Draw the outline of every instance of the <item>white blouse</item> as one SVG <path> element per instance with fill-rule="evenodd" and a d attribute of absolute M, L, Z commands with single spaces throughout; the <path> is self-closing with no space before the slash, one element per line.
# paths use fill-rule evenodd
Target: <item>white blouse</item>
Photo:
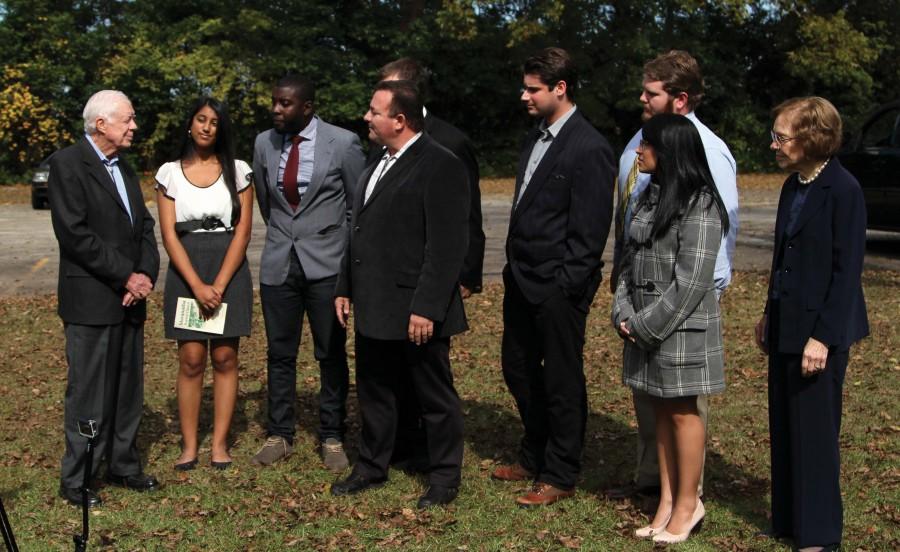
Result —
<path fill-rule="evenodd" d="M 194 220 L 201 220 L 208 216 L 217 218 L 227 225 L 231 224 L 232 210 L 231 198 L 222 174 L 212 185 L 204 187 L 197 186 L 190 182 L 184 174 L 180 161 L 166 163 L 160 167 L 155 177 L 157 189 L 163 188 L 166 196 L 175 201 L 176 223 Z M 240 193 L 250 185 L 252 173 L 250 166 L 245 161 L 235 160 L 236 189 Z M 226 231 L 222 227 L 209 231 Z M 205 232 L 208 230 L 198 229 L 197 232 Z"/>

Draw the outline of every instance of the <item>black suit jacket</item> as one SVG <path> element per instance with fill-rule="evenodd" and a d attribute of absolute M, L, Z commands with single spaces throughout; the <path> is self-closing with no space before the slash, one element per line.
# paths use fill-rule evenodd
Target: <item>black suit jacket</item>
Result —
<path fill-rule="evenodd" d="M 485 247 L 485 237 L 482 220 L 480 185 L 480 172 L 474 146 L 464 133 L 451 124 L 427 112 L 425 120 L 425 132 L 439 144 L 454 154 L 464 165 L 468 177 L 469 193 L 468 247 L 458 282 L 474 292 L 480 292 L 482 288 L 483 266 Z M 370 150 L 366 165 L 370 165 L 379 161 L 383 153 L 383 148 L 373 144 Z"/>
<path fill-rule="evenodd" d="M 780 314 L 777 352 L 801 354 L 810 336 L 838 350 L 847 350 L 851 344 L 868 335 L 869 331 L 866 308 L 861 281 L 866 240 L 866 211 L 862 191 L 856 179 L 834 157 L 811 185 L 807 197 L 790 234 L 786 233 L 791 201 L 799 184 L 796 173 L 789 177 L 782 188 L 775 228 L 775 243 L 772 272 L 780 267 Z M 769 292 L 770 297 L 772 281 L 770 277 Z"/>
<path fill-rule="evenodd" d="M 612 150 L 605 138 L 576 110 L 554 139 L 534 172 L 521 200 L 515 201 L 522 186 L 528 160 L 539 133 L 537 127 L 526 137 L 521 151 L 512 211 L 506 244 L 507 268 L 529 302 L 537 304 L 561 292 L 584 308 L 589 306 L 601 279 L 601 256 L 606 243 L 612 215 L 615 168 Z"/>
<path fill-rule="evenodd" d="M 58 288 L 59 314 L 64 322 L 89 325 L 110 325 L 124 321 L 141 322 L 146 318 L 146 301 L 141 301 L 128 309 L 121 305 L 129 275 L 135 272 L 147 274 L 154 283 L 158 274 L 160 259 L 153 230 L 154 220 L 145 207 L 137 175 L 123 159 L 119 161 L 134 221 L 133 226 L 112 178 L 86 138 L 54 154 L 51 160 L 48 193 L 53 228 L 59 244 L 60 256 Z"/>
<path fill-rule="evenodd" d="M 378 182 L 368 202 L 364 203 L 365 189 L 377 164 L 369 165 L 360 178 L 352 216 L 350 242 L 344 256 L 335 294 L 351 298 L 354 305 L 355 327 L 360 334 L 374 339 L 405 340 L 411 312 L 430 319 L 435 323 L 434 336 L 447 337 L 465 331 L 467 324 L 457 282 L 467 246 L 467 227 L 469 199 L 467 176 L 462 162 L 424 133 L 395 163 Z"/>

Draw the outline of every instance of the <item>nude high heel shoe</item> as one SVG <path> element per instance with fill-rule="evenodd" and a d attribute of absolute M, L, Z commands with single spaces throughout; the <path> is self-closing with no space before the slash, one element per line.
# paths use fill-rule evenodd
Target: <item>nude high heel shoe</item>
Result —
<path fill-rule="evenodd" d="M 634 532 L 635 536 L 641 538 L 645 538 L 652 537 L 664 531 L 668 523 L 671 518 L 671 513 L 666 519 L 661 526 L 657 527 L 653 527 L 652 525 L 648 525 L 637 529 Z"/>
<path fill-rule="evenodd" d="M 699 499 L 687 531 L 679 534 L 673 534 L 665 530 L 653 536 L 652 540 L 657 543 L 667 544 L 671 544 L 683 542 L 689 537 L 692 532 L 699 530 L 705 515 L 705 509 L 701 500 Z"/>

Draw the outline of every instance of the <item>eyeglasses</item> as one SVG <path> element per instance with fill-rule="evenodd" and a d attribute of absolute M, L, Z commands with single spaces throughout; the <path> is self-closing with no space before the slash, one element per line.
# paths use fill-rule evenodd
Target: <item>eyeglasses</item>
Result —
<path fill-rule="evenodd" d="M 774 130 L 770 130 L 771 141 L 775 143 L 780 147 L 781 147 L 786 143 L 795 139 L 797 137 L 788 137 L 777 134 Z"/>

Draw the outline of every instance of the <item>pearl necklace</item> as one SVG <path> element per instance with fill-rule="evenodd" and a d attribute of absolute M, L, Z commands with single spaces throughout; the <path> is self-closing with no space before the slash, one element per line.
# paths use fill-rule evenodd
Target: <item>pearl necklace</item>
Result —
<path fill-rule="evenodd" d="M 801 185 L 807 185 L 814 181 L 820 174 L 825 167 L 829 162 L 831 158 L 828 158 L 820 165 L 815 170 L 810 178 L 806 179 L 798 172 L 798 180 Z"/>

